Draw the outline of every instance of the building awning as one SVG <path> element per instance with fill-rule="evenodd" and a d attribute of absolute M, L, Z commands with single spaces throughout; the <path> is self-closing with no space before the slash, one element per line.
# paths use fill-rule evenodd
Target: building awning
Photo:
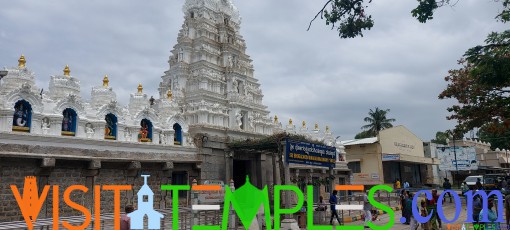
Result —
<path fill-rule="evenodd" d="M 415 156 L 408 155 L 402 154 L 383 154 L 383 161 L 391 161 L 406 162 L 418 164 L 435 165 L 439 165 L 439 160 L 436 158 L 431 158 Z M 385 156 L 391 156 L 389 157 L 384 158 L 386 157 Z"/>

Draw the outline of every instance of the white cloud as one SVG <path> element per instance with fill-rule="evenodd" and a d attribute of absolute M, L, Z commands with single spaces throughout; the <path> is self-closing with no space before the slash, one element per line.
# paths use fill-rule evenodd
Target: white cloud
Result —
<path fill-rule="evenodd" d="M 469 47 L 482 43 L 488 32 L 505 28 L 494 20 L 499 5 L 490 1 L 461 0 L 455 8 L 442 8 L 437 11 L 434 20 L 422 25 L 411 17 L 410 11 L 415 7 L 416 1 L 373 1 L 368 10 L 375 17 L 375 27 L 370 31 L 365 32 L 365 37 L 347 40 L 338 38 L 337 33 L 320 20 L 315 21 L 310 31 L 306 31 L 309 21 L 321 7 L 322 1 L 296 0 L 273 1 L 269 0 L 243 1 L 236 2 L 243 18 L 241 33 L 246 40 L 249 54 L 254 61 L 256 77 L 260 80 L 265 97 L 264 101 L 272 112 L 279 115 L 283 121 L 291 117 L 296 121 L 306 120 L 310 125 L 317 122 L 323 127 L 328 124 L 336 134 L 349 139 L 359 132 L 369 109 L 376 107 L 392 109 L 388 116 L 398 119 L 396 124 L 404 124 L 424 140 L 433 138 L 436 131 L 444 130 L 453 126 L 452 122 L 446 121 L 446 107 L 454 102 L 437 100 L 437 95 L 447 86 L 443 79 L 448 69 L 456 67 L 456 62 Z M 82 81 L 82 95 L 89 99 L 91 86 L 100 85 L 103 74 L 108 74 L 119 101 L 126 104 L 130 93 L 135 92 L 138 82 L 144 84 L 144 91 L 155 96 L 160 78 L 168 67 L 169 52 L 176 42 L 177 34 L 183 23 L 182 5 L 184 1 L 163 1 L 110 0 L 106 1 L 20 0 L 11 1 L 0 8 L 0 66 L 15 66 L 20 53 L 25 54 L 30 68 L 36 72 L 38 85 L 47 89 L 49 76 L 60 73 L 66 63 L 71 66 L 72 74 Z"/>

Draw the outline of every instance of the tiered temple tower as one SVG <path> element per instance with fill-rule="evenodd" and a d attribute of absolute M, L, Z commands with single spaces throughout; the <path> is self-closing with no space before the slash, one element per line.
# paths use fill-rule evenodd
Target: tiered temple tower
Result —
<path fill-rule="evenodd" d="M 187 0 L 183 8 L 185 19 L 169 59 L 169 69 L 162 78 L 159 90 L 161 99 L 165 99 L 170 90 L 191 130 L 195 128 L 219 135 L 225 135 L 224 130 L 228 131 L 232 135 L 244 136 L 248 134 L 256 135 L 265 134 L 271 134 L 273 126 L 267 107 L 262 104 L 263 95 L 258 81 L 254 76 L 252 61 L 246 53 L 246 44 L 240 33 L 241 18 L 237 9 L 230 0 Z"/>

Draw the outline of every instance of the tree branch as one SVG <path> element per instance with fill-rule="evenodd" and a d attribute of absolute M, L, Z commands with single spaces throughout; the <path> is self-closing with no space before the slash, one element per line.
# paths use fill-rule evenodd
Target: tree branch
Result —
<path fill-rule="evenodd" d="M 314 18 L 310 21 L 309 26 L 307 30 L 308 32 L 311 27 L 311 25 L 316 18 L 323 13 L 325 9 L 333 0 L 328 0 L 320 11 L 316 14 Z M 322 19 L 322 16 L 321 17 Z"/>

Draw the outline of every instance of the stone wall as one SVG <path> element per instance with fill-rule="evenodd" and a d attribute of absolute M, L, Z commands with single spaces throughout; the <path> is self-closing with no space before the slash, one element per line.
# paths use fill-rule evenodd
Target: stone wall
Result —
<path fill-rule="evenodd" d="M 129 162 L 110 162 L 102 163 L 101 169 L 93 170 L 88 169 L 88 163 L 84 161 L 57 160 L 54 168 L 41 168 L 41 159 L 13 158 L 0 158 L 0 222 L 9 221 L 19 221 L 24 219 L 11 189 L 9 185 L 16 185 L 22 195 L 25 176 L 36 176 L 40 195 L 44 185 L 60 185 L 59 194 L 60 204 L 59 208 L 60 216 L 67 216 L 82 215 L 79 211 L 70 208 L 63 200 L 64 191 L 71 185 L 83 185 L 89 189 L 87 193 L 76 190 L 71 193 L 71 200 L 76 203 L 85 206 L 92 212 L 93 208 L 93 185 L 132 185 L 132 191 L 121 191 L 121 211 L 128 204 L 132 204 L 137 207 L 137 192 L 143 184 L 142 174 L 149 174 L 148 183 L 154 193 L 154 208 L 171 208 L 171 192 L 161 191 L 160 185 L 171 183 L 172 172 L 180 171 L 187 172 L 189 176 L 188 183 L 199 175 L 198 171 L 190 164 L 175 164 L 173 171 L 163 170 L 160 163 L 141 163 L 140 169 L 132 170 Z M 101 213 L 113 213 L 113 191 L 102 190 L 100 195 Z M 38 218 L 50 218 L 53 212 L 52 202 L 53 198 L 53 187 L 51 187 L 43 207 Z M 183 197 L 182 202 L 186 202 L 187 197 Z"/>

